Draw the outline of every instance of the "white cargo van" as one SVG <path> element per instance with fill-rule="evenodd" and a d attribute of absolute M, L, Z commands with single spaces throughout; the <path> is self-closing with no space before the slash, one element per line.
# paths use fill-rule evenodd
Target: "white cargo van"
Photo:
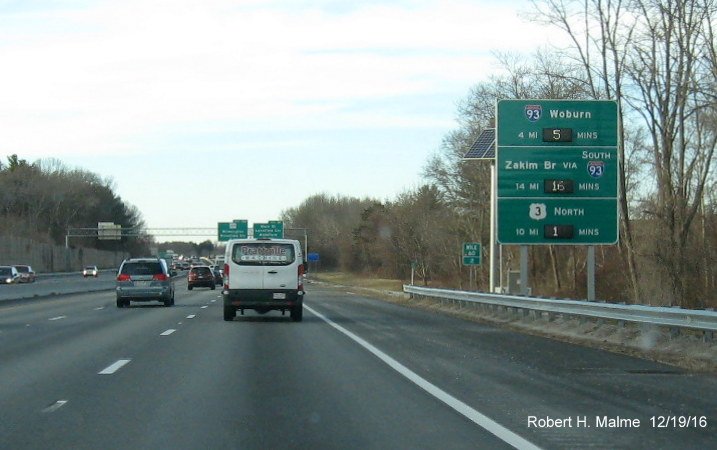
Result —
<path fill-rule="evenodd" d="M 224 263 L 224 287 L 223 291 L 224 311 L 224 320 L 232 322 L 238 310 L 243 314 L 245 309 L 252 309 L 262 314 L 271 310 L 290 311 L 290 317 L 295 321 L 301 321 L 303 313 L 303 298 L 304 292 L 303 283 L 304 263 L 300 241 L 288 239 L 235 239 L 227 242 Z"/>

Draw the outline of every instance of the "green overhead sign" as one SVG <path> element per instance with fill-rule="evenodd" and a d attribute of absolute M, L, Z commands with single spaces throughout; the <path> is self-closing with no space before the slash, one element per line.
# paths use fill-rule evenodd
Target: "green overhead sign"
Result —
<path fill-rule="evenodd" d="M 267 223 L 253 223 L 253 238 L 283 238 L 284 234 L 284 227 L 282 221 L 270 221 Z"/>
<path fill-rule="evenodd" d="M 247 220 L 235 220 L 232 222 L 218 222 L 218 241 L 227 241 L 231 239 L 240 239 L 248 237 L 248 225 Z"/>
<path fill-rule="evenodd" d="M 618 152 L 617 103 L 613 101 L 530 100 L 499 100 L 496 109 L 497 124 L 496 139 L 498 240 L 502 244 L 615 244 L 618 239 L 618 181 L 619 161 Z"/>

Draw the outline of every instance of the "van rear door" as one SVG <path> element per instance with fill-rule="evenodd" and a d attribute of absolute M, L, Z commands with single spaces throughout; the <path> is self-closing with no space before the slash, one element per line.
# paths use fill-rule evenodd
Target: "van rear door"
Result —
<path fill-rule="evenodd" d="M 296 252 L 293 244 L 284 242 L 265 241 L 238 243 L 234 246 L 231 257 L 235 265 L 230 272 L 232 282 L 231 289 L 263 289 L 267 290 L 278 289 L 297 289 L 298 283 L 297 271 L 295 267 Z"/>

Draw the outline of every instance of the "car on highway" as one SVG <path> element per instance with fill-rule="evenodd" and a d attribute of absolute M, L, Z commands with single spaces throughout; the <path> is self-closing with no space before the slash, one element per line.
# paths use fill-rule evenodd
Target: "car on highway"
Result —
<path fill-rule="evenodd" d="M 99 270 L 97 266 L 91 265 L 87 265 L 83 270 L 83 277 L 94 276 L 92 277 L 97 277 L 99 273 Z"/>
<path fill-rule="evenodd" d="M 19 282 L 24 283 L 30 283 L 36 281 L 36 275 L 34 271 L 31 266 L 27 265 L 13 265 L 18 272 L 20 276 Z"/>
<path fill-rule="evenodd" d="M 223 285 L 223 269 L 219 266 L 212 266 L 212 271 L 214 275 L 216 285 Z"/>
<path fill-rule="evenodd" d="M 118 271 L 116 282 L 116 304 L 118 308 L 130 306 L 132 301 L 159 301 L 168 307 L 175 304 L 175 289 L 173 275 L 164 259 L 153 257 L 146 258 L 130 258 L 123 261 Z"/>
<path fill-rule="evenodd" d="M 0 266 L 0 284 L 15 284 L 20 282 L 20 274 L 14 266 Z"/>
<path fill-rule="evenodd" d="M 188 290 L 191 290 L 195 287 L 208 287 L 213 290 L 215 289 L 216 285 L 214 274 L 209 266 L 199 266 L 199 265 L 191 268 L 188 273 L 187 277 L 188 283 Z"/>
<path fill-rule="evenodd" d="M 224 321 L 232 321 L 239 310 L 243 316 L 245 309 L 252 309 L 261 314 L 278 309 L 283 314 L 289 310 L 292 321 L 301 321 L 303 314 L 303 298 L 304 294 L 303 279 L 304 265 L 301 246 L 297 240 L 289 239 L 263 239 L 237 239 L 228 241 L 225 255 L 223 301 Z"/>

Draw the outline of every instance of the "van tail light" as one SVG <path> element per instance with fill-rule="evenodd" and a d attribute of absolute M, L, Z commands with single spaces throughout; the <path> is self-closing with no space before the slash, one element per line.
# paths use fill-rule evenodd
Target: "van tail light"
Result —
<path fill-rule="evenodd" d="M 165 274 L 156 274 L 153 276 L 153 280 L 158 281 L 166 281 L 168 280 L 168 276 Z"/>
<path fill-rule="evenodd" d="M 227 264 L 225 264 L 223 273 L 224 289 L 229 289 L 229 265 Z"/>
<path fill-rule="evenodd" d="M 298 289 L 301 291 L 305 290 L 304 289 L 303 282 L 304 266 L 303 264 L 299 264 L 298 267 Z"/>
<path fill-rule="evenodd" d="M 117 281 L 129 281 L 131 280 L 131 276 L 128 274 L 119 274 L 117 277 Z"/>

